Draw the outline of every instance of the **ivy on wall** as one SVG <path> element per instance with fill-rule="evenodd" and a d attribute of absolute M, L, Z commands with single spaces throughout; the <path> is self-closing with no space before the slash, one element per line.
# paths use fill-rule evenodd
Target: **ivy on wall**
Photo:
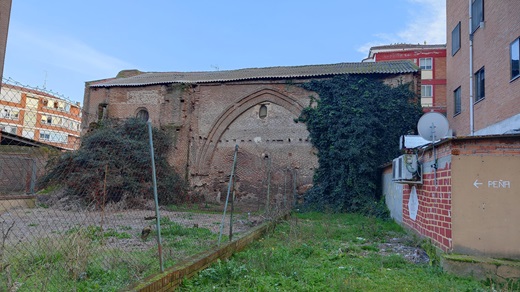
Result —
<path fill-rule="evenodd" d="M 422 112 L 418 98 L 410 89 L 410 84 L 403 84 L 396 87 L 391 87 L 374 78 L 345 75 L 326 80 L 314 81 L 302 85 L 305 89 L 318 93 L 319 99 L 312 98 L 311 105 L 303 110 L 298 120 L 306 123 L 312 143 L 318 150 L 319 167 L 315 174 L 313 187 L 305 195 L 306 206 L 317 209 L 330 209 L 335 211 L 358 212 L 379 215 L 387 208 L 380 202 L 377 189 L 380 179 L 379 166 L 390 161 L 399 155 L 399 137 L 413 130 Z"/>

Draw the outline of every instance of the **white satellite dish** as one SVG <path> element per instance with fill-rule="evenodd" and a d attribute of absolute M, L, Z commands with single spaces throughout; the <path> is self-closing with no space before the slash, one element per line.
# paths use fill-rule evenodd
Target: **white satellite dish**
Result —
<path fill-rule="evenodd" d="M 426 140 L 431 141 L 435 141 L 439 140 L 447 135 L 449 130 L 449 125 L 448 121 L 445 116 L 439 113 L 435 112 L 431 112 L 425 114 L 419 119 L 417 127 L 420 136 Z"/>

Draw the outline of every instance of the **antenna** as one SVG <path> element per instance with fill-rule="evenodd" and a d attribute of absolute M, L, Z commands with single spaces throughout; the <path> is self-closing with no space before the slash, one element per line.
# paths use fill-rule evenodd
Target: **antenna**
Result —
<path fill-rule="evenodd" d="M 437 188 L 437 177 L 436 172 L 438 167 L 436 151 L 434 142 L 439 140 L 447 135 L 449 130 L 449 125 L 448 121 L 445 116 L 439 113 L 435 112 L 431 112 L 425 114 L 419 119 L 417 127 L 420 136 L 426 140 L 431 141 L 433 150 L 434 158 L 434 162 L 431 166 L 434 170 L 434 183 Z"/>
<path fill-rule="evenodd" d="M 47 72 L 48 71 L 44 70 L 45 74 L 43 86 L 43 89 L 46 89 L 47 76 Z"/>
<path fill-rule="evenodd" d="M 439 113 L 435 112 L 431 112 L 425 114 L 419 119 L 417 127 L 420 136 L 426 140 L 434 142 L 439 140 L 447 135 L 449 130 L 449 126 L 448 121 L 445 116 Z"/>

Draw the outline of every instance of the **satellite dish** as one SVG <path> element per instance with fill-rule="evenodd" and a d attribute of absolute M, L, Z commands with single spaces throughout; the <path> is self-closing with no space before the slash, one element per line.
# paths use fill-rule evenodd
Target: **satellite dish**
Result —
<path fill-rule="evenodd" d="M 447 135 L 449 130 L 449 126 L 448 121 L 445 116 L 439 113 L 435 112 L 431 112 L 423 115 L 419 120 L 417 125 L 418 129 L 419 135 L 426 140 L 431 141 L 435 141 L 439 140 Z"/>

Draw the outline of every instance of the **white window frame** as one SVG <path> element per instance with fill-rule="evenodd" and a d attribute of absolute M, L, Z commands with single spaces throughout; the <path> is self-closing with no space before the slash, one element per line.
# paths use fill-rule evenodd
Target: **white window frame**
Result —
<path fill-rule="evenodd" d="M 18 120 L 19 118 L 19 114 L 20 110 L 16 108 L 3 107 L 0 113 L 0 118 L 15 120 Z"/>
<path fill-rule="evenodd" d="M 510 68 L 511 80 L 514 80 L 520 77 L 520 37 L 517 38 L 517 39 L 513 41 L 510 45 Z M 515 67 L 514 61 L 518 62 L 517 63 Z M 512 59 L 515 58 L 517 59 Z"/>
<path fill-rule="evenodd" d="M 56 143 L 67 144 L 68 142 L 68 134 L 60 132 L 51 131 L 45 130 L 40 130 L 40 135 L 39 133 L 40 141 L 44 141 Z"/>
<path fill-rule="evenodd" d="M 453 30 L 451 36 L 451 51 L 453 57 L 460 49 L 461 47 L 461 23 L 460 20 Z"/>
<path fill-rule="evenodd" d="M 419 66 L 421 69 L 422 70 L 432 70 L 433 66 L 433 58 L 429 57 L 431 58 L 420 58 L 419 61 Z M 423 63 L 428 63 L 429 60 L 429 64 L 425 64 Z"/>
<path fill-rule="evenodd" d="M 433 85 L 421 85 L 421 98 L 429 98 L 433 97 Z M 426 89 L 429 88 L 429 95 L 426 95 L 426 93 L 428 93 Z"/>
<path fill-rule="evenodd" d="M 472 12 L 472 14 L 471 33 L 474 33 L 480 26 L 480 25 L 484 20 L 484 0 L 472 0 L 471 8 Z"/>
<path fill-rule="evenodd" d="M 454 116 L 455 116 L 461 113 L 462 109 L 461 104 L 461 86 L 459 86 L 454 92 Z"/>
<path fill-rule="evenodd" d="M 481 67 L 476 73 L 475 71 L 474 80 L 474 86 L 475 90 L 474 101 L 476 103 L 484 99 L 485 99 L 485 67 Z"/>

